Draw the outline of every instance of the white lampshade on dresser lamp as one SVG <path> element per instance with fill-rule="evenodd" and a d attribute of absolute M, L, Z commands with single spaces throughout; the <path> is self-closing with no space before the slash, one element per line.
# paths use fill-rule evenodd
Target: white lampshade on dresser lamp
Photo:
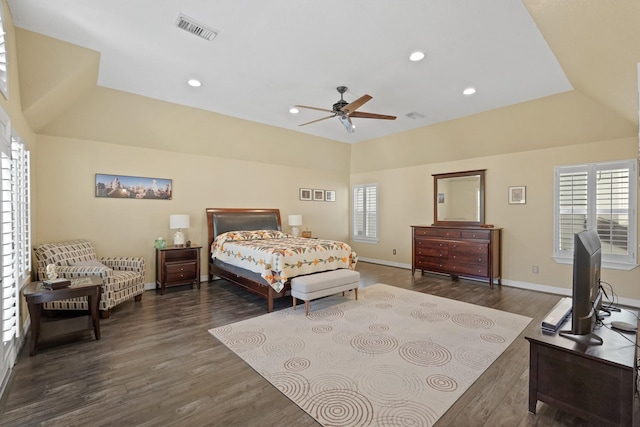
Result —
<path fill-rule="evenodd" d="M 189 229 L 189 215 L 183 214 L 177 214 L 175 215 L 170 215 L 170 229 L 177 229 L 174 235 L 174 246 L 179 247 L 184 246 L 185 240 L 184 234 L 181 229 Z"/>
<path fill-rule="evenodd" d="M 291 234 L 295 237 L 299 237 L 299 229 L 298 227 L 302 225 L 302 215 L 296 214 L 292 215 L 288 215 L 288 224 L 291 228 Z"/>

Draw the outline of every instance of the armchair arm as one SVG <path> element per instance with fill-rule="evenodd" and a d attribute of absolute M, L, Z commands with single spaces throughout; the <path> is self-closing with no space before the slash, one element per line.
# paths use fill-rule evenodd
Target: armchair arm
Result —
<path fill-rule="evenodd" d="M 73 278 L 91 276 L 98 276 L 102 278 L 106 282 L 107 278 L 113 275 L 113 269 L 106 267 L 84 266 L 56 266 L 56 272 L 59 277 L 66 278 Z"/>
<path fill-rule="evenodd" d="M 100 262 L 114 270 L 120 270 L 140 272 L 145 272 L 145 263 L 144 258 L 138 257 L 100 257 Z"/>

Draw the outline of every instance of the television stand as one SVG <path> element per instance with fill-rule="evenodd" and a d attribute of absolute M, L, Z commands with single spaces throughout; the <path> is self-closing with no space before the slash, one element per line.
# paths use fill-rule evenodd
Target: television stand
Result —
<path fill-rule="evenodd" d="M 529 411 L 535 415 L 538 401 L 546 403 L 600 426 L 634 426 L 633 410 L 636 374 L 635 363 L 636 357 L 635 334 L 633 343 L 617 332 L 603 326 L 597 332 L 603 341 L 602 345 L 587 345 L 580 340 L 568 339 L 558 334 L 551 335 L 543 334 L 539 324 L 530 328 L 525 335 L 530 344 L 529 389 Z M 622 321 L 638 325 L 638 320 L 631 311 L 624 310 L 620 312 L 613 312 L 607 323 L 611 321 Z M 570 329 L 570 319 L 566 329 Z"/>
<path fill-rule="evenodd" d="M 588 334 L 583 335 L 573 334 L 571 330 L 562 330 L 558 332 L 560 336 L 567 338 L 586 345 L 591 345 L 591 342 L 595 341 L 594 345 L 603 345 L 603 339 L 596 334 L 592 332 Z M 587 337 L 589 342 L 585 342 Z"/>

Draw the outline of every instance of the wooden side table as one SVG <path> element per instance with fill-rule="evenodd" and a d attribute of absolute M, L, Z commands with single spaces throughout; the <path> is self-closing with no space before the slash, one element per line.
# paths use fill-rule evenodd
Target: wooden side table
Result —
<path fill-rule="evenodd" d="M 180 247 L 170 246 L 160 249 L 156 248 L 156 291 L 160 290 L 160 295 L 164 295 L 166 287 L 190 284 L 192 288 L 195 283 L 200 290 L 200 250 L 202 246 L 196 245 L 192 245 L 189 247 Z"/>
<path fill-rule="evenodd" d="M 45 288 L 42 282 L 31 282 L 24 288 L 23 293 L 27 303 L 29 311 L 31 323 L 30 355 L 34 356 L 38 342 L 41 337 L 41 317 L 44 303 L 48 302 L 85 296 L 88 298 L 89 314 L 96 340 L 100 339 L 99 317 L 98 313 L 99 303 L 103 282 L 99 277 L 92 276 L 82 278 L 72 279 L 70 287 L 53 290 L 49 290 Z M 78 329 L 69 329 L 68 324 L 77 322 L 65 322 L 65 320 L 54 322 L 57 326 L 57 335 L 62 335 L 78 331 Z"/>

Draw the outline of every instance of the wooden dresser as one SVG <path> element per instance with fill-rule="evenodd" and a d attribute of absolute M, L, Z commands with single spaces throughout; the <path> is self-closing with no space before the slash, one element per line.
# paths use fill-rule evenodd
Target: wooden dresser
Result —
<path fill-rule="evenodd" d="M 460 276 L 485 280 L 493 287 L 494 283 L 501 284 L 501 228 L 462 227 L 430 226 L 412 226 L 412 275 L 417 270 L 448 274 L 455 280 Z"/>

